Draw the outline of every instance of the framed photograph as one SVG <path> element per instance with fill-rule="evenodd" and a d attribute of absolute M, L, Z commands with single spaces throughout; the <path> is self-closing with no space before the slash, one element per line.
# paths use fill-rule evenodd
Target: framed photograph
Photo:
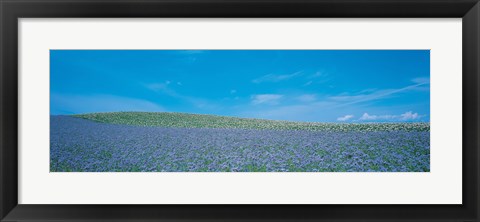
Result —
<path fill-rule="evenodd" d="M 328 1 L 324 0 L 301 1 L 283 0 L 263 1 L 161 0 L 135 1 L 111 0 L 14 1 L 0 1 L 1 20 L 0 203 L 0 221 L 263 221 L 479 221 L 479 44 L 480 6 L 476 0 L 455 1 L 431 0 Z"/>

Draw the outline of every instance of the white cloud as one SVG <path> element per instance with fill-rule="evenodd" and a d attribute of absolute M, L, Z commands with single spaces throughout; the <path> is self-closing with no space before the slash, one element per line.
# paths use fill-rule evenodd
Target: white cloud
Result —
<path fill-rule="evenodd" d="M 270 74 L 262 76 L 256 79 L 252 80 L 252 82 L 258 84 L 264 82 L 277 82 L 290 79 L 297 76 L 301 75 L 302 73 L 301 71 L 290 74 L 286 74 L 280 75 Z"/>
<path fill-rule="evenodd" d="M 302 102 L 312 102 L 317 100 L 315 99 L 317 99 L 315 94 L 303 94 L 305 95 L 298 96 L 297 99 L 298 100 Z"/>
<path fill-rule="evenodd" d="M 362 116 L 361 118 L 360 116 L 360 120 L 376 120 L 377 118 L 377 116 L 375 115 L 369 115 L 368 113 L 364 113 Z"/>
<path fill-rule="evenodd" d="M 414 113 L 410 111 L 399 115 L 369 115 L 368 113 L 364 113 L 359 119 L 361 121 L 376 121 L 374 120 L 380 121 L 384 120 L 401 121 L 406 121 L 418 119 L 424 116 L 425 115 L 419 115 L 418 113 Z"/>
<path fill-rule="evenodd" d="M 337 120 L 340 121 L 346 121 L 354 117 L 353 115 L 346 115 L 342 117 L 338 117 Z"/>
<path fill-rule="evenodd" d="M 257 95 L 253 95 L 252 98 L 252 104 L 256 105 L 261 104 L 266 104 L 273 105 L 278 104 L 278 100 L 280 100 L 283 96 L 284 95 L 274 94 L 261 94 Z"/>
<path fill-rule="evenodd" d="M 393 115 L 369 115 L 368 113 L 364 113 L 360 118 L 359 120 L 389 120 L 397 118 L 397 116 Z"/>
<path fill-rule="evenodd" d="M 409 111 L 405 113 L 400 115 L 400 117 L 401 115 L 400 120 L 406 120 L 404 121 L 410 120 L 414 120 L 419 118 L 421 117 L 417 114 L 419 113 L 414 113 L 410 111 Z"/>

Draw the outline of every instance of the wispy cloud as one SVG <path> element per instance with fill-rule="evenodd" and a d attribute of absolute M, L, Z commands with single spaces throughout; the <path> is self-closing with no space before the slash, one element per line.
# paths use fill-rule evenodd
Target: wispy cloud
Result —
<path fill-rule="evenodd" d="M 144 84 L 144 86 L 148 89 L 158 93 L 162 93 L 173 97 L 182 97 L 177 92 L 169 87 L 170 83 L 168 80 L 162 83 L 154 83 Z"/>
<path fill-rule="evenodd" d="M 415 78 L 411 80 L 413 83 L 422 84 L 422 83 L 425 84 L 429 84 L 430 82 L 430 78 L 426 77 L 418 77 L 416 78 Z"/>
<path fill-rule="evenodd" d="M 237 91 L 234 89 L 230 90 L 230 92 L 231 94 L 235 94 Z"/>
<path fill-rule="evenodd" d="M 302 85 L 304 86 L 308 86 L 312 84 L 313 82 L 314 81 L 309 81 L 304 84 Z"/>
<path fill-rule="evenodd" d="M 410 80 L 414 83 L 418 84 L 422 84 L 422 85 L 413 89 L 413 90 L 418 91 L 429 92 L 430 90 L 430 78 L 428 77 L 420 77 Z"/>
<path fill-rule="evenodd" d="M 294 77 L 299 76 L 302 74 L 302 71 L 298 71 L 300 72 L 297 72 L 289 74 L 284 74 L 278 75 L 274 74 L 270 74 L 262 76 L 253 80 L 252 81 L 252 82 L 257 84 L 265 82 L 278 82 L 290 79 Z"/>
<path fill-rule="evenodd" d="M 189 96 L 178 93 L 177 91 L 173 89 L 170 81 L 166 81 L 163 83 L 156 83 L 144 84 L 144 86 L 148 89 L 160 94 L 166 95 L 180 100 L 191 104 L 198 108 L 203 109 L 214 109 L 219 107 L 218 105 L 206 99 Z"/>
<path fill-rule="evenodd" d="M 260 95 L 255 95 L 251 96 L 252 100 L 252 104 L 256 105 L 263 104 L 274 105 L 278 104 L 279 100 L 283 97 L 283 95 L 275 94 L 258 94 Z"/>
<path fill-rule="evenodd" d="M 418 113 L 414 113 L 411 111 L 409 111 L 399 115 L 371 115 L 367 113 L 365 113 L 357 120 L 364 121 L 383 121 L 387 120 L 400 121 L 406 121 L 415 120 L 420 118 L 424 116 L 425 115 L 419 115 Z"/>
<path fill-rule="evenodd" d="M 328 82 L 332 80 L 332 77 L 328 77 L 330 76 L 325 72 L 321 71 L 318 71 L 312 74 L 306 75 L 305 76 L 304 80 L 308 82 L 304 82 L 303 86 L 308 86 L 314 84 L 322 84 Z"/>
<path fill-rule="evenodd" d="M 354 115 L 346 115 L 342 117 L 338 117 L 337 120 L 340 121 L 346 121 L 354 117 Z"/>
<path fill-rule="evenodd" d="M 354 95 L 342 95 L 332 96 L 328 99 L 339 102 L 344 102 L 339 105 L 345 106 L 343 105 L 348 105 L 375 100 L 378 100 L 395 94 L 404 92 L 415 89 L 415 88 L 428 84 L 427 82 L 421 82 L 423 83 L 419 83 L 412 85 L 407 86 L 402 88 L 394 89 L 376 90 L 369 93 L 362 93 Z"/>
<path fill-rule="evenodd" d="M 326 75 L 325 73 L 319 71 L 315 72 L 315 73 L 308 76 L 308 78 L 314 78 L 325 77 Z"/>

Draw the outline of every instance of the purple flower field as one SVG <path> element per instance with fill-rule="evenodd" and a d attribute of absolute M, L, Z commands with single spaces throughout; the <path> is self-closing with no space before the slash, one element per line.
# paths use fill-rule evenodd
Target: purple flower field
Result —
<path fill-rule="evenodd" d="M 51 116 L 50 167 L 51 172 L 430 172 L 430 131 L 422 131 L 333 131 L 285 130 L 224 128 L 193 128 L 140 126 L 104 123 L 68 116 Z"/>

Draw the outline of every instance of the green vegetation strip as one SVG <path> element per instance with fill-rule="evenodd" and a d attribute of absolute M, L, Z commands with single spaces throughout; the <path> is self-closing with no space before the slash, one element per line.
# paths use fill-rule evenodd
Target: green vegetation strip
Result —
<path fill-rule="evenodd" d="M 281 121 L 258 119 L 230 117 L 210 115 L 160 112 L 113 112 L 111 113 L 97 113 L 73 115 L 73 116 L 103 123 L 132 125 L 139 126 L 166 127 L 195 128 L 228 128 L 251 129 L 289 130 L 329 131 L 335 131 L 339 132 L 350 131 L 429 131 L 430 127 L 429 123 L 330 123 Z"/>

